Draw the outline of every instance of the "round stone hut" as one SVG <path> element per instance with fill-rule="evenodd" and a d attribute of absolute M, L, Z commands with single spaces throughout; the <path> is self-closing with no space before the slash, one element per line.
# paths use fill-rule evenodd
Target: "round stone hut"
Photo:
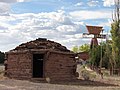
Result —
<path fill-rule="evenodd" d="M 5 66 L 6 66 L 6 71 L 5 69 L 6 75 L 6 76 L 10 78 L 21 79 L 25 79 L 32 80 L 30 79 L 48 80 L 56 81 L 59 80 L 71 80 L 76 79 L 76 67 L 75 54 L 69 50 L 64 46 L 63 46 L 60 44 L 53 41 L 48 40 L 43 38 L 39 38 L 35 40 L 25 43 L 24 43 L 20 45 L 14 49 L 9 51 L 10 52 L 6 52 L 6 60 L 7 62 Z"/>

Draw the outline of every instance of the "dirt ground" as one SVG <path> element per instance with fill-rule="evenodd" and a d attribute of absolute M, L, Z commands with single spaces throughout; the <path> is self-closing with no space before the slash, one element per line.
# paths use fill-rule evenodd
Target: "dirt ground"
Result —
<path fill-rule="evenodd" d="M 102 83 L 102 84 L 97 82 L 90 82 L 86 84 L 86 82 L 82 82 L 85 84 L 81 84 L 81 81 L 78 82 L 80 83 L 76 82 L 78 83 L 73 82 L 75 83 L 71 82 L 73 83 L 68 82 L 70 83 L 65 82 L 63 83 L 64 82 L 56 84 L 42 83 L 36 82 L 38 83 L 34 82 L 20 80 L 6 79 L 3 80 L 0 80 L 0 90 L 120 90 L 120 87 L 118 86 L 111 85 L 107 85 Z M 91 84 L 93 83 L 93 85 Z"/>
<path fill-rule="evenodd" d="M 56 83 L 57 82 L 51 83 L 42 83 L 39 81 L 35 82 L 31 81 L 19 80 L 9 79 L 3 76 L 3 73 L 1 73 L 0 76 L 0 90 L 120 90 L 120 77 L 104 77 L 104 79 L 98 78 L 94 80 L 90 81 L 87 81 L 80 79 L 73 81 L 65 82 L 67 81 Z M 1 69 L 2 71 L 4 67 L 1 67 Z"/>

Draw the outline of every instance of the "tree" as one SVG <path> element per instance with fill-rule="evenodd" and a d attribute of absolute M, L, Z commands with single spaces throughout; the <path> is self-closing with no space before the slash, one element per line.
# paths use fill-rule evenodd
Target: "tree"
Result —
<path fill-rule="evenodd" d="M 72 49 L 72 50 L 74 53 L 78 53 L 79 51 L 78 46 L 74 46 Z"/>
<path fill-rule="evenodd" d="M 92 67 L 96 67 L 96 68 L 100 67 L 100 62 L 102 57 L 103 58 L 105 53 L 103 52 L 105 52 L 105 48 L 106 44 L 105 43 L 101 43 L 100 45 L 93 46 L 95 47 L 91 49 L 90 52 L 90 62 Z M 102 48 L 101 49 L 101 47 L 102 47 Z M 103 64 L 103 61 L 102 62 Z M 101 65 L 102 65 L 102 64 L 101 63 Z"/>
<path fill-rule="evenodd" d="M 120 41 L 120 20 L 119 16 L 120 12 L 120 0 L 115 0 L 115 9 L 113 17 L 113 23 L 111 25 L 111 31 L 112 45 L 112 58 L 114 61 L 113 60 L 114 64 L 114 67 L 112 68 L 120 68 L 120 43 L 119 45 Z"/>
<path fill-rule="evenodd" d="M 110 43 L 107 39 L 107 41 L 104 47 L 105 47 L 104 52 L 103 60 L 102 65 L 104 67 L 107 69 L 111 68 L 112 66 L 113 68 L 114 61 L 113 63 L 111 52 L 112 54 L 112 50 L 111 41 Z"/>
<path fill-rule="evenodd" d="M 83 44 L 85 45 L 81 45 L 79 48 L 79 51 L 85 52 L 89 52 L 90 50 L 90 45 L 88 44 Z"/>
<path fill-rule="evenodd" d="M 78 46 L 74 46 L 72 49 L 72 51 L 76 53 L 81 52 L 89 52 L 90 50 L 90 45 L 88 44 L 83 44 L 85 45 Z"/>
<path fill-rule="evenodd" d="M 100 51 L 99 46 L 96 46 L 90 50 L 90 62 L 92 67 L 99 67 L 100 57 L 99 58 L 100 54 Z"/>
<path fill-rule="evenodd" d="M 2 52 L 0 52 L 0 64 L 3 64 L 4 62 L 5 54 Z"/>

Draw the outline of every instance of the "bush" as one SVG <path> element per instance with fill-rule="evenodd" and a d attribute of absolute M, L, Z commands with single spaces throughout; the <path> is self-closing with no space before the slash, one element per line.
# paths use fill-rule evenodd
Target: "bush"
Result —
<path fill-rule="evenodd" d="M 86 80 L 95 79 L 96 78 L 96 74 L 93 70 L 92 72 L 85 69 L 84 68 L 81 72 L 82 79 L 83 77 L 85 81 Z"/>
<path fill-rule="evenodd" d="M 82 72 L 81 70 L 81 75 L 84 79 L 85 80 L 89 80 L 90 78 L 89 72 L 87 70 L 83 70 Z"/>

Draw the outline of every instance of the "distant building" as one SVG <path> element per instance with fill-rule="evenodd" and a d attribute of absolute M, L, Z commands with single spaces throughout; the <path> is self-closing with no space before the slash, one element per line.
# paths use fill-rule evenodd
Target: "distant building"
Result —
<path fill-rule="evenodd" d="M 79 52 L 78 54 L 77 52 L 78 60 L 79 58 L 78 63 L 85 64 L 89 59 L 89 52 Z"/>
<path fill-rule="evenodd" d="M 21 79 L 28 79 L 28 80 L 32 79 L 49 80 L 53 81 L 62 80 L 71 80 L 76 79 L 76 67 L 75 54 L 67 49 L 67 48 L 58 43 L 42 38 L 41 38 L 25 43 L 24 43 L 20 45 L 14 49 L 8 52 L 6 52 L 7 67 L 6 70 L 6 76 L 10 78 Z"/>

